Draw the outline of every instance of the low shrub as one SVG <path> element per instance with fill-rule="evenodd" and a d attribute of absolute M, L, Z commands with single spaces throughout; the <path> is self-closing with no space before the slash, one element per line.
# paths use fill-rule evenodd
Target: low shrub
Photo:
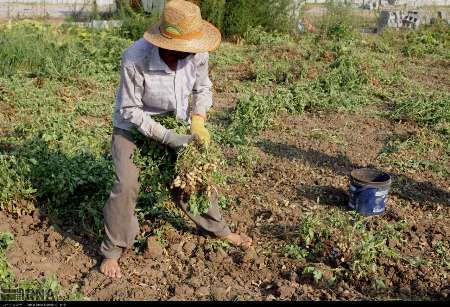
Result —
<path fill-rule="evenodd" d="M 428 92 L 422 92 L 418 91 L 416 95 L 400 98 L 400 100 L 393 104 L 392 110 L 387 114 L 391 119 L 412 121 L 436 130 L 439 130 L 445 134 L 450 136 L 450 96 L 448 93 Z"/>
<path fill-rule="evenodd" d="M 59 27 L 47 26 L 34 22 L 18 22 L 0 29 L 0 72 L 4 76 L 12 76 L 18 73 L 41 77 L 58 78 L 72 77 L 77 74 L 86 74 L 90 75 L 115 71 L 119 69 L 122 50 L 131 44 L 130 40 L 119 38 L 106 31 L 96 31 L 73 27 Z"/>
<path fill-rule="evenodd" d="M 275 30 L 270 32 L 265 31 L 261 25 L 259 25 L 254 27 L 250 27 L 243 33 L 243 37 L 247 44 L 251 44 L 259 46 L 269 46 L 284 45 L 293 42 L 293 38 L 288 34 L 279 32 Z"/>
<path fill-rule="evenodd" d="M 267 31 L 291 32 L 293 23 L 289 13 L 293 4 L 293 0 L 200 0 L 195 2 L 201 6 L 203 17 L 219 28 L 224 35 L 229 36 L 235 35 L 242 36 L 248 30 L 260 26 Z"/>
<path fill-rule="evenodd" d="M 421 57 L 425 55 L 441 55 L 450 60 L 450 33 L 448 25 L 440 23 L 436 25 L 427 26 L 418 31 L 411 31 L 406 38 L 406 44 L 401 48 L 401 52 L 406 56 L 412 56 Z"/>

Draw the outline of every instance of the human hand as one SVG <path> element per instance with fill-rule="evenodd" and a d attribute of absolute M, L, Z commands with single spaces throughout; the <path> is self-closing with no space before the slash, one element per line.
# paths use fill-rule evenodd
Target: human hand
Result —
<path fill-rule="evenodd" d="M 177 150 L 188 145 L 191 141 L 193 141 L 195 137 L 192 135 L 186 135 L 178 134 L 170 130 L 169 130 L 166 135 L 162 142 L 164 144 L 168 146 L 173 149 Z"/>
<path fill-rule="evenodd" d="M 191 132 L 193 135 L 197 135 L 201 143 L 203 143 L 206 147 L 209 145 L 210 141 L 210 135 L 204 124 L 206 120 L 202 117 L 198 115 L 193 115 L 192 118 L 191 128 Z"/>

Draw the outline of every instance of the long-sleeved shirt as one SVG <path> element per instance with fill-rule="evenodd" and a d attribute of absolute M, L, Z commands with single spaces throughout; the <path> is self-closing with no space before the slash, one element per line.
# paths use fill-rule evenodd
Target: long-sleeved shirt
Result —
<path fill-rule="evenodd" d="M 152 119 L 151 115 L 158 115 L 174 111 L 178 120 L 189 120 L 190 113 L 206 116 L 207 111 L 212 105 L 211 82 L 208 75 L 208 53 L 201 53 L 193 54 L 178 62 L 176 71 L 172 71 L 160 57 L 158 48 L 141 38 L 125 51 L 122 57 L 120 83 L 116 93 L 116 102 L 114 116 L 114 126 L 128 131 L 135 127 L 143 134 L 160 141 L 168 130 Z M 192 93 L 192 111 L 189 107 L 189 97 Z"/>

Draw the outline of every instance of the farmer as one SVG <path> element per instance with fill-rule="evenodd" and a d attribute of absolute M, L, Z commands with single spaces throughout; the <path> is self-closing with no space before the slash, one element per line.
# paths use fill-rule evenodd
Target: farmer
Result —
<path fill-rule="evenodd" d="M 204 125 L 207 113 L 212 104 L 211 82 L 208 75 L 208 52 L 217 49 L 221 40 L 221 34 L 214 26 L 202 19 L 199 6 L 183 0 L 173 0 L 167 3 L 160 22 L 145 33 L 143 38 L 136 42 L 124 52 L 121 65 L 121 80 L 116 96 L 114 119 L 114 127 L 112 135 L 112 153 L 116 174 L 116 180 L 109 198 L 103 210 L 104 216 L 105 238 L 100 247 L 100 252 L 105 257 L 100 267 L 101 272 L 112 278 L 121 278 L 121 273 L 118 261 L 124 249 L 130 248 L 140 229 L 134 212 L 140 186 L 138 181 L 139 171 L 131 158 L 136 147 L 131 132 L 135 128 L 145 136 L 176 150 L 185 146 L 196 137 L 207 146 L 210 141 L 210 135 Z M 205 214 L 194 216 L 187 210 L 188 204 L 177 197 L 177 204 L 197 226 L 216 237 L 227 240 L 233 245 L 246 248 L 251 245 L 252 239 L 244 234 L 232 233 L 220 213 L 217 194 L 213 193 L 210 199 L 210 210 Z M 162 114 L 173 112 L 178 120 L 191 121 L 191 135 L 180 135 L 166 128 L 151 118 Z M 192 93 L 192 111 L 188 100 Z"/>

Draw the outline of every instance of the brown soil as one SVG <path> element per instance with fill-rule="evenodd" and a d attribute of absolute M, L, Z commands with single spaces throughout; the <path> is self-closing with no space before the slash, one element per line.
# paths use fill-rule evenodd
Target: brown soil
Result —
<path fill-rule="evenodd" d="M 341 279 L 335 287 L 330 288 L 301 276 L 301 273 L 308 263 L 283 257 L 277 253 L 278 247 L 289 242 L 289 235 L 306 213 L 328 210 L 345 210 L 347 199 L 347 175 L 353 168 L 371 166 L 393 172 L 395 183 L 401 174 L 403 185 L 395 184 L 386 214 L 380 218 L 391 223 L 403 219 L 408 222 L 408 244 L 401 245 L 394 241 L 388 243 L 400 252 L 425 258 L 431 254 L 436 243 L 450 237 L 450 229 L 446 220 L 450 215 L 450 178 L 428 171 L 405 175 L 394 169 L 387 169 L 376 159 L 393 135 L 412 134 L 421 132 L 413 125 L 398 124 L 364 114 L 309 114 L 302 116 L 285 116 L 269 131 L 264 132 L 257 138 L 258 150 L 261 159 L 250 178 L 244 182 L 229 182 L 229 188 L 222 192 L 236 199 L 237 203 L 224 215 L 235 230 L 247 232 L 254 238 L 254 246 L 246 251 L 232 248 L 227 251 L 210 249 L 206 238 L 193 232 L 184 232 L 168 229 L 162 234 L 168 245 L 159 251 L 155 238 L 149 238 L 148 243 L 152 249 L 140 255 L 128 250 L 121 260 L 123 275 L 121 280 L 113 281 L 99 273 L 98 268 L 101 259 L 96 250 L 96 243 L 74 234 L 73 229 L 62 229 L 37 210 L 33 216 L 23 216 L 17 219 L 0 214 L 0 231 L 8 230 L 15 234 L 15 243 L 6 254 L 16 276 L 22 279 L 33 279 L 56 275 L 63 286 L 70 289 L 77 284 L 82 293 L 94 300 L 207 300 L 211 299 L 222 300 L 353 300 L 388 297 L 446 299 L 450 291 L 450 274 L 428 267 L 414 268 L 405 264 L 386 264 L 387 289 L 376 293 L 361 283 Z"/>
<path fill-rule="evenodd" d="M 429 88 L 435 89 L 446 92 L 450 91 L 450 81 L 446 73 L 442 72 L 450 69 L 450 60 L 441 59 L 437 60 L 416 60 L 405 63 L 407 65 L 404 65 L 406 74 L 419 85 Z"/>
<path fill-rule="evenodd" d="M 4 103 L 1 99 L 2 89 L 0 86 L 0 108 L 2 111 L 0 114 L 0 136 L 4 136 L 7 132 L 9 124 L 13 118 L 16 112 L 15 109 L 5 102 Z"/>

